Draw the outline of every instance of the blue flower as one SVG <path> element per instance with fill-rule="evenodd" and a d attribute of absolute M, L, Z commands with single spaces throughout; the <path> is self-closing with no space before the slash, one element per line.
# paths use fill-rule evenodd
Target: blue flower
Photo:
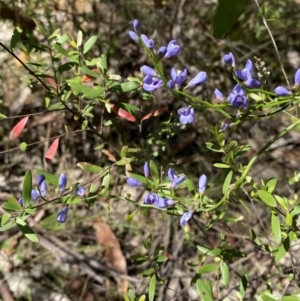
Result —
<path fill-rule="evenodd" d="M 225 55 L 224 55 L 223 59 L 224 63 L 233 66 L 231 67 L 235 67 L 235 58 L 232 52 L 229 53 Z"/>
<path fill-rule="evenodd" d="M 224 96 L 223 96 L 222 92 L 217 89 L 215 89 L 214 92 L 215 96 L 218 100 L 223 101 L 224 100 Z"/>
<path fill-rule="evenodd" d="M 244 69 L 242 70 L 235 70 L 235 74 L 239 79 L 243 80 L 245 85 L 250 88 L 259 88 L 261 84 L 258 80 L 252 78 L 252 73 L 253 65 L 251 60 L 248 60 Z"/>
<path fill-rule="evenodd" d="M 180 226 L 182 227 L 186 226 L 190 219 L 192 218 L 193 212 L 192 210 L 189 211 L 184 213 L 180 219 Z"/>
<path fill-rule="evenodd" d="M 139 20 L 135 19 L 133 22 L 133 28 L 135 32 L 138 32 L 140 29 L 140 24 Z"/>
<path fill-rule="evenodd" d="M 245 109 L 247 107 L 248 103 L 247 97 L 246 97 L 244 89 L 239 85 L 237 84 L 233 89 L 229 96 L 228 95 L 228 99 L 233 106 L 243 108 L 241 109 Z"/>
<path fill-rule="evenodd" d="M 77 186 L 76 189 L 76 195 L 80 197 L 85 197 L 86 195 L 86 190 L 85 188 L 81 186 Z"/>
<path fill-rule="evenodd" d="M 173 88 L 174 86 L 178 88 L 182 85 L 182 84 L 185 79 L 186 79 L 187 75 L 187 69 L 182 70 L 184 71 L 177 70 L 177 72 L 173 67 L 171 70 L 171 74 L 172 80 L 174 83 Z M 172 84 L 169 85 L 172 86 Z"/>
<path fill-rule="evenodd" d="M 290 91 L 286 88 L 282 86 L 278 86 L 277 88 L 276 86 L 275 93 L 279 96 L 286 96 L 291 95 L 291 91 Z M 300 69 L 297 69 L 297 70 L 294 76 L 294 81 L 295 85 L 300 85 Z"/>
<path fill-rule="evenodd" d="M 149 193 L 146 197 L 146 198 L 144 202 L 146 204 L 152 204 L 157 203 L 159 202 L 159 198 L 157 194 L 155 193 Z"/>
<path fill-rule="evenodd" d="M 152 68 L 148 66 L 145 65 L 141 67 L 140 70 L 141 72 L 147 76 L 156 77 L 157 77 L 157 72 Z"/>
<path fill-rule="evenodd" d="M 141 37 L 142 40 L 148 49 L 152 50 L 154 48 L 155 44 L 153 40 L 148 38 L 145 34 L 142 34 Z"/>
<path fill-rule="evenodd" d="M 200 72 L 190 81 L 186 87 L 186 88 L 188 87 L 192 87 L 202 84 L 207 80 L 207 76 L 206 72 L 200 71 L 202 72 Z"/>
<path fill-rule="evenodd" d="M 57 218 L 57 222 L 62 223 L 64 223 L 66 221 L 68 212 L 68 206 L 64 206 L 58 213 Z"/>
<path fill-rule="evenodd" d="M 142 183 L 136 179 L 134 178 L 128 178 L 127 180 L 127 184 L 132 187 L 137 187 L 142 186 Z"/>
<path fill-rule="evenodd" d="M 45 176 L 42 174 L 38 175 L 36 178 L 36 182 L 37 186 L 40 186 L 45 179 Z"/>
<path fill-rule="evenodd" d="M 180 177 L 175 174 L 173 169 L 171 168 L 169 168 L 168 172 L 168 176 L 171 182 L 171 184 L 172 188 L 176 188 L 176 186 L 182 183 L 186 178 L 186 176 L 180 176 Z"/>
<path fill-rule="evenodd" d="M 65 174 L 63 173 L 61 173 L 59 179 L 59 189 L 62 194 L 66 188 L 67 182 L 67 178 Z"/>
<path fill-rule="evenodd" d="M 290 91 L 284 87 L 283 86 L 279 86 L 275 89 L 275 93 L 279 96 L 286 96 L 291 95 L 291 91 Z"/>
<path fill-rule="evenodd" d="M 205 192 L 207 183 L 207 178 L 205 174 L 202 174 L 199 179 L 199 183 L 198 190 L 199 188 L 199 193 L 202 194 Z"/>
<path fill-rule="evenodd" d="M 18 202 L 21 207 L 25 206 L 24 205 L 23 198 L 21 198 L 23 197 L 19 198 Z"/>
<path fill-rule="evenodd" d="M 228 124 L 226 123 L 224 124 L 222 124 L 221 127 L 220 131 L 223 132 L 224 131 L 228 128 Z"/>
<path fill-rule="evenodd" d="M 180 46 L 178 45 L 176 40 L 171 40 L 168 45 L 167 48 L 164 58 L 169 58 L 173 56 L 178 56 L 180 54 L 180 50 L 181 50 Z"/>
<path fill-rule="evenodd" d="M 144 90 L 148 92 L 150 92 L 154 91 L 162 86 L 163 84 L 162 80 L 151 76 L 148 76 L 148 75 L 144 78 L 143 83 L 144 81 L 143 88 Z"/>
<path fill-rule="evenodd" d="M 180 123 L 184 125 L 190 123 L 192 123 L 194 120 L 195 115 L 194 112 L 194 108 L 193 108 L 190 106 L 186 107 L 185 107 L 178 110 L 178 114 L 180 115 L 179 119 Z"/>
<path fill-rule="evenodd" d="M 158 50 L 158 56 L 160 59 L 164 57 L 167 51 L 167 47 L 165 46 L 161 46 Z"/>
<path fill-rule="evenodd" d="M 137 33 L 133 31 L 129 31 L 128 33 L 131 39 L 137 43 L 138 41 L 138 37 Z"/>
<path fill-rule="evenodd" d="M 148 177 L 149 175 L 150 169 L 149 171 L 149 166 L 148 162 L 145 162 L 144 167 L 144 173 L 145 177 Z"/>
<path fill-rule="evenodd" d="M 174 204 L 174 201 L 165 197 L 160 197 L 159 196 L 158 201 L 155 202 L 154 205 L 160 208 L 165 208 L 171 206 L 175 205 Z"/>

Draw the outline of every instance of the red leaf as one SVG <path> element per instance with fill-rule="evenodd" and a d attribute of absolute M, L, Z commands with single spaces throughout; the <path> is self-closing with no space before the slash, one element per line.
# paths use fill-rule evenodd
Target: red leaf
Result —
<path fill-rule="evenodd" d="M 51 145 L 45 155 L 45 159 L 48 164 L 51 160 L 52 160 L 56 153 L 58 148 L 59 142 L 59 138 L 56 138 Z"/>
<path fill-rule="evenodd" d="M 53 78 L 49 78 L 47 79 L 49 83 L 49 84 L 55 88 L 56 90 L 57 88 L 58 87 L 56 82 Z"/>
<path fill-rule="evenodd" d="M 13 128 L 10 133 L 10 140 L 13 140 L 17 138 L 22 132 L 28 120 L 29 116 L 25 116 L 27 117 L 22 118 Z"/>
<path fill-rule="evenodd" d="M 136 119 L 133 115 L 121 108 L 119 108 L 117 115 L 122 118 L 132 122 L 135 122 L 136 120 Z"/>
<path fill-rule="evenodd" d="M 166 111 L 168 109 L 165 107 L 163 107 L 161 108 L 149 113 L 146 115 L 141 119 L 142 121 L 150 118 L 151 117 L 155 117 Z"/>
<path fill-rule="evenodd" d="M 84 74 L 81 79 L 81 83 L 84 83 L 89 82 L 96 79 L 96 78 L 90 75 Z M 96 68 L 92 69 L 93 72 L 99 73 L 99 70 Z"/>

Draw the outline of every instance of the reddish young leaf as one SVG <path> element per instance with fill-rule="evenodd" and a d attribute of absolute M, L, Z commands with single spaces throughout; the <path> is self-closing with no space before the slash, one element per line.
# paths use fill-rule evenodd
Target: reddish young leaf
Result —
<path fill-rule="evenodd" d="M 136 119 L 132 114 L 125 110 L 121 108 L 117 107 L 117 105 L 116 104 L 108 103 L 108 104 L 111 108 L 114 113 L 120 117 L 129 121 L 134 122 L 136 121 Z"/>
<path fill-rule="evenodd" d="M 56 87 L 58 87 L 56 82 L 53 78 L 49 78 L 47 79 L 50 85 L 56 89 L 58 88 Z"/>
<path fill-rule="evenodd" d="M 131 122 L 135 122 L 136 120 L 136 119 L 133 115 L 121 108 L 119 108 L 117 115 L 122 118 L 127 120 Z"/>
<path fill-rule="evenodd" d="M 102 153 L 106 155 L 110 161 L 115 162 L 117 161 L 113 154 L 109 151 L 105 149 L 102 149 Z"/>
<path fill-rule="evenodd" d="M 89 82 L 96 79 L 96 78 L 90 75 L 84 74 L 81 79 L 81 83 L 84 83 Z M 99 73 L 99 70 L 96 68 L 92 69 L 93 72 Z"/>
<path fill-rule="evenodd" d="M 13 128 L 10 133 L 10 140 L 13 140 L 17 138 L 22 132 L 29 118 L 29 116 L 25 116 L 27 117 L 22 118 Z"/>
<path fill-rule="evenodd" d="M 149 113 L 146 115 L 141 119 L 142 121 L 150 118 L 151 117 L 155 117 L 166 111 L 168 109 L 165 107 L 163 107 L 161 108 Z"/>
<path fill-rule="evenodd" d="M 58 148 L 59 142 L 59 138 L 56 138 L 51 145 L 45 155 L 45 159 L 48 164 L 51 160 L 52 160 L 56 153 Z"/>

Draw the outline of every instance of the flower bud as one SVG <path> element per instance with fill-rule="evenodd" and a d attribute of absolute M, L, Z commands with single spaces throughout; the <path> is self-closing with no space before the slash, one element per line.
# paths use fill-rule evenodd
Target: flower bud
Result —
<path fill-rule="evenodd" d="M 67 178 L 65 174 L 63 173 L 61 173 L 59 179 L 59 189 L 62 194 L 66 188 L 67 182 Z"/>
<path fill-rule="evenodd" d="M 36 178 L 36 182 L 37 186 L 40 186 L 45 179 L 45 176 L 42 174 L 38 175 Z"/>
<path fill-rule="evenodd" d="M 58 213 L 57 218 L 57 222 L 62 223 L 64 223 L 66 221 L 68 212 L 68 206 L 64 206 Z"/>
<path fill-rule="evenodd" d="M 207 179 L 206 174 L 205 176 L 204 174 L 200 176 L 199 181 L 199 193 L 202 194 L 204 193 L 206 189 Z"/>
<path fill-rule="evenodd" d="M 127 180 L 127 184 L 132 187 L 135 187 L 142 186 L 142 183 L 136 179 L 134 178 L 128 178 Z"/>
<path fill-rule="evenodd" d="M 144 173 L 145 177 L 148 177 L 149 175 L 150 169 L 149 171 L 149 166 L 148 162 L 145 162 L 144 167 Z"/>

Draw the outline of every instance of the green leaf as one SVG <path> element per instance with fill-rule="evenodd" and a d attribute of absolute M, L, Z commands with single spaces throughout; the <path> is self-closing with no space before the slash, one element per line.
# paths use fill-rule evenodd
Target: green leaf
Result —
<path fill-rule="evenodd" d="M 146 300 L 146 296 L 144 295 L 142 295 L 139 299 L 138 301 L 145 301 Z M 292 301 L 292 300 L 291 299 L 291 301 Z"/>
<path fill-rule="evenodd" d="M 29 205 L 32 201 L 31 195 L 32 189 L 32 174 L 30 170 L 28 170 L 25 175 L 23 182 L 22 196 L 24 205 L 25 207 Z"/>
<path fill-rule="evenodd" d="M 230 168 L 230 166 L 226 164 L 222 163 L 214 163 L 213 166 L 218 168 L 222 168 L 225 169 Z"/>
<path fill-rule="evenodd" d="M 58 67 L 58 70 L 60 73 L 71 70 L 73 67 L 79 65 L 74 62 L 68 62 L 64 64 L 63 64 Z"/>
<path fill-rule="evenodd" d="M 103 194 L 104 194 L 108 191 L 110 182 L 110 174 L 109 173 L 103 178 L 102 182 L 102 186 L 103 188 L 101 192 Z"/>
<path fill-rule="evenodd" d="M 223 194 L 226 195 L 228 194 L 229 187 L 232 179 L 233 173 L 234 172 L 230 171 L 227 176 L 224 182 L 222 189 Z"/>
<path fill-rule="evenodd" d="M 97 40 L 97 36 L 94 36 L 90 37 L 86 43 L 84 45 L 83 50 L 83 54 L 85 54 L 93 47 Z"/>
<path fill-rule="evenodd" d="M 26 151 L 27 147 L 27 143 L 26 142 L 22 142 L 22 144 L 21 142 L 19 146 L 21 151 Z"/>
<path fill-rule="evenodd" d="M 223 149 L 218 145 L 214 144 L 210 142 L 207 142 L 205 143 L 207 148 L 215 152 L 223 152 Z"/>
<path fill-rule="evenodd" d="M 228 266 L 225 262 L 221 261 L 220 264 L 222 279 L 226 287 L 227 286 L 229 285 L 229 271 Z"/>
<path fill-rule="evenodd" d="M 20 219 L 17 219 L 17 225 L 19 229 L 24 235 L 26 237 L 33 242 L 38 243 L 39 241 L 38 237 L 31 227 L 29 227 L 25 221 L 21 222 Z"/>
<path fill-rule="evenodd" d="M 130 301 L 137 301 L 134 299 L 136 299 L 135 295 L 132 289 L 129 289 L 128 293 L 129 299 L 130 297 Z"/>
<path fill-rule="evenodd" d="M 91 100 L 95 99 L 99 97 L 103 98 L 103 96 L 104 88 L 102 87 L 98 87 L 95 89 L 93 89 L 87 93 L 84 94 L 83 97 L 85 100 Z"/>
<path fill-rule="evenodd" d="M 63 203 L 68 204 L 76 204 L 82 202 L 83 202 L 83 198 L 75 196 L 65 196 L 60 198 Z"/>
<path fill-rule="evenodd" d="M 159 176 L 158 169 L 156 165 L 152 159 L 149 164 L 152 175 L 155 181 L 158 181 L 159 180 Z"/>
<path fill-rule="evenodd" d="M 283 257 L 284 257 L 289 250 L 292 242 L 295 236 L 295 233 L 291 231 L 282 244 L 278 249 L 275 255 L 275 262 L 277 262 Z"/>
<path fill-rule="evenodd" d="M 154 299 L 156 287 L 156 275 L 153 275 L 151 278 L 149 288 L 149 301 L 153 301 Z"/>
<path fill-rule="evenodd" d="M 22 29 L 18 27 L 17 26 L 14 30 L 13 35 L 11 39 L 10 48 L 13 49 L 14 49 L 21 39 Z"/>
<path fill-rule="evenodd" d="M 212 256 L 214 257 L 220 255 L 222 253 L 222 249 L 218 248 L 212 249 L 210 249 L 204 246 L 197 245 L 198 250 L 203 254 L 206 255 Z"/>
<path fill-rule="evenodd" d="M 272 212 L 271 223 L 271 228 L 274 239 L 277 244 L 281 243 L 281 227 L 280 220 L 277 214 L 277 212 Z"/>
<path fill-rule="evenodd" d="M 86 75 L 88 75 L 95 78 L 100 78 L 102 77 L 99 73 L 95 72 L 90 69 L 85 67 L 81 67 L 80 70 L 82 72 Z"/>
<path fill-rule="evenodd" d="M 58 51 L 58 53 L 62 54 L 67 57 L 68 57 L 70 56 L 68 52 L 68 51 L 63 48 L 58 44 L 55 44 L 54 43 L 53 48 Z"/>
<path fill-rule="evenodd" d="M 257 193 L 259 198 L 267 205 L 271 207 L 276 207 L 276 201 L 273 195 L 270 193 L 266 191 L 262 190 L 258 190 Z"/>
<path fill-rule="evenodd" d="M 204 274 L 216 271 L 219 269 L 219 265 L 217 264 L 208 264 L 204 265 L 197 270 L 197 274 L 201 275 Z"/>
<path fill-rule="evenodd" d="M 230 30 L 237 20 L 243 11 L 244 6 L 245 2 L 244 0 L 219 0 L 217 8 L 215 14 L 213 18 L 213 36 L 218 39 L 220 39 Z"/>
<path fill-rule="evenodd" d="M 8 117 L 7 116 L 1 113 L 0 114 L 0 119 L 4 119 Z"/>
<path fill-rule="evenodd" d="M 103 168 L 99 166 L 95 165 L 85 162 L 81 162 L 77 163 L 77 166 L 84 170 L 84 171 L 94 173 L 99 173 L 103 171 Z"/>
<path fill-rule="evenodd" d="M 135 82 L 123 82 L 125 83 L 121 83 L 121 89 L 123 93 L 131 92 L 139 88 L 140 88 L 141 85 L 139 83 Z"/>
<path fill-rule="evenodd" d="M 106 75 L 107 71 L 107 58 L 105 54 L 102 54 L 101 57 L 101 61 L 100 59 L 99 65 L 104 75 Z"/>
<path fill-rule="evenodd" d="M 242 298 L 244 297 L 246 292 L 248 281 L 247 275 L 243 275 L 241 279 L 240 286 L 240 294 Z"/>
<path fill-rule="evenodd" d="M 45 176 L 45 181 L 50 184 L 56 187 L 58 186 L 58 177 L 56 176 L 39 169 L 35 169 L 34 171 L 37 175 L 42 174 Z"/>
<path fill-rule="evenodd" d="M 266 183 L 267 191 L 271 193 L 273 192 L 275 188 L 277 183 L 277 179 L 276 178 L 272 178 Z"/>
<path fill-rule="evenodd" d="M 70 82 L 67 84 L 74 90 L 79 93 L 83 94 L 87 94 L 94 91 L 94 89 L 92 87 L 86 86 L 80 83 Z"/>
<path fill-rule="evenodd" d="M 291 296 L 285 296 L 281 298 L 281 301 L 299 301 L 299 297 L 290 295 Z"/>
<path fill-rule="evenodd" d="M 200 296 L 202 301 L 214 301 L 211 284 L 210 281 L 207 280 L 203 281 L 199 279 L 198 279 L 196 283 L 197 289 L 198 292 Z"/>
<path fill-rule="evenodd" d="M 1 217 L 1 226 L 2 226 L 8 222 L 11 216 L 12 215 L 8 213 L 4 213 Z"/>

